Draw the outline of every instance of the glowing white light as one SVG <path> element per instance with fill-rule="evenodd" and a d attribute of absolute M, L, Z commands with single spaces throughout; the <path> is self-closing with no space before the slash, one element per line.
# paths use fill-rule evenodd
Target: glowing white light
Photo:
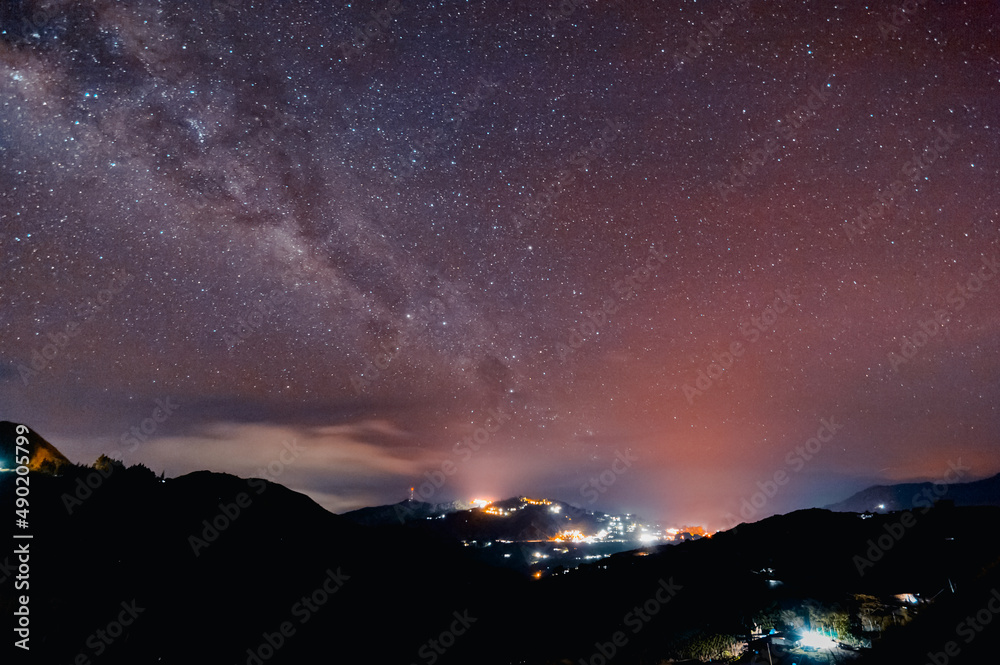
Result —
<path fill-rule="evenodd" d="M 800 641 L 800 646 L 806 646 L 821 649 L 832 649 L 836 647 L 836 642 L 827 636 L 820 633 L 811 631 L 806 633 L 804 637 Z"/>
<path fill-rule="evenodd" d="M 655 541 L 657 538 L 655 535 L 647 533 L 642 533 L 639 539 L 640 541 L 646 543 Z"/>

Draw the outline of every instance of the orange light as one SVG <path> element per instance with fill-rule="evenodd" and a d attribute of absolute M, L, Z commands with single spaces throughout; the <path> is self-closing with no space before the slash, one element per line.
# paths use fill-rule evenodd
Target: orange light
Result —
<path fill-rule="evenodd" d="M 550 539 L 553 541 L 564 541 L 568 540 L 575 541 L 579 541 L 586 540 L 588 537 L 579 530 L 565 530 L 560 532 Z"/>

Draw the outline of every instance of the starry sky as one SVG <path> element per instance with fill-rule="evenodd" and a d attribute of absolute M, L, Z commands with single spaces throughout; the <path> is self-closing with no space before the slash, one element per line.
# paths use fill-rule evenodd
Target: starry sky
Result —
<path fill-rule="evenodd" d="M 978 479 L 1000 471 L 1000 247 L 997 182 L 1000 171 L 1000 5 L 989 1 L 880 3 L 798 1 L 435 2 L 424 0 L 6 0 L 0 13 L 0 418 L 26 423 L 76 461 L 89 462 L 104 453 L 175 476 L 200 468 L 270 478 L 306 493 L 334 512 L 402 500 L 413 486 L 429 502 L 528 494 L 680 524 L 724 528 L 742 507 L 752 518 L 835 501 L 870 484 L 942 478 L 957 459 Z"/>

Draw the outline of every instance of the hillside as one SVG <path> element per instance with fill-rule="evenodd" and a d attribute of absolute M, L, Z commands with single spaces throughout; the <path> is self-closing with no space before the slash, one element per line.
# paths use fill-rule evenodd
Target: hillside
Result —
<path fill-rule="evenodd" d="M 247 662 L 247 647 L 256 647 L 286 621 L 297 631 L 272 662 L 299 662 L 320 653 L 346 653 L 345 644 L 364 637 L 375 662 L 410 662 L 427 639 L 449 626 L 453 612 L 473 608 L 481 617 L 483 602 L 528 581 L 474 564 L 457 547 L 418 537 L 399 543 L 330 513 L 305 496 L 262 480 L 249 481 L 223 474 L 199 472 L 161 482 L 148 473 L 117 472 L 99 482 L 96 470 L 56 477 L 31 474 L 32 589 L 33 657 L 44 663 L 72 662 L 78 653 L 100 658 L 101 665 L 113 663 Z M 134 601 L 144 610 L 125 639 L 95 650 L 93 634 L 118 615 L 121 604 Z M 13 508 L 13 474 L 0 475 L 0 506 Z M 9 617 L 14 609 L 14 596 L 5 590 L 0 599 L 0 612 Z M 83 498 L 67 510 L 64 497 Z M 97 488 L 87 495 L 78 482 Z M 198 655 L 192 660 L 191 645 L 198 645 Z"/>
<path fill-rule="evenodd" d="M 842 501 L 825 507 L 829 510 L 843 512 L 883 512 L 903 510 L 924 509 L 938 499 L 951 501 L 957 506 L 1000 506 L 1000 473 L 989 478 L 965 483 L 939 484 L 935 487 L 935 483 L 929 482 L 873 486 L 861 491 Z"/>
<path fill-rule="evenodd" d="M 1000 546 L 995 537 L 1000 508 L 939 506 L 911 519 L 897 513 L 870 517 L 813 509 L 770 518 L 698 540 L 628 552 L 537 579 L 483 564 L 449 537 L 416 528 L 361 525 L 328 512 L 307 497 L 277 484 L 204 471 L 162 480 L 145 468 L 115 466 L 109 473 L 71 465 L 61 477 L 31 472 L 30 532 L 32 662 L 121 664 L 353 662 L 428 664 L 547 665 L 585 660 L 617 638 L 614 665 L 635 665 L 675 658 L 734 656 L 754 626 L 800 632 L 823 627 L 875 641 L 871 662 L 902 662 L 895 655 L 942 644 L 955 637 L 956 617 L 979 610 L 1000 582 Z M 988 662 L 1000 622 L 995 622 L 952 663 Z M 2 552 L 0 614 L 10 617 L 19 603 L 11 590 L 15 563 Z M 14 474 L 0 474 L 0 507 L 14 504 Z M 115 624 L 125 607 L 137 614 L 126 628 Z M 896 594 L 912 594 L 920 603 L 909 608 Z M 11 543 L 13 520 L 6 520 L 5 540 Z M 796 655 L 799 665 L 815 661 Z"/>
<path fill-rule="evenodd" d="M 28 440 L 29 458 L 28 468 L 34 471 L 43 471 L 55 473 L 64 465 L 72 463 L 61 452 L 30 428 L 7 421 L 0 421 L 0 468 L 12 469 L 16 467 L 15 458 L 17 435 L 22 435 Z"/>

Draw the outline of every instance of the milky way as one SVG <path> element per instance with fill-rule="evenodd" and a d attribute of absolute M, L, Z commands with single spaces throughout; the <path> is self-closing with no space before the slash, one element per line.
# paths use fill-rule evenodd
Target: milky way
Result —
<path fill-rule="evenodd" d="M 817 2 L 412 2 L 17 0 L 3 4 L 0 40 L 0 303 L 0 418 L 27 423 L 78 462 L 106 453 L 174 475 L 201 468 L 275 478 L 336 511 L 403 499 L 415 484 L 427 500 L 535 494 L 586 505 L 599 481 L 600 506 L 719 528 L 778 473 L 785 481 L 753 517 L 836 501 L 869 483 L 940 478 L 959 457 L 977 478 L 999 471 L 1000 326 L 997 176 L 1000 169 L 1000 9 L 992 2 L 821 3 Z"/>

